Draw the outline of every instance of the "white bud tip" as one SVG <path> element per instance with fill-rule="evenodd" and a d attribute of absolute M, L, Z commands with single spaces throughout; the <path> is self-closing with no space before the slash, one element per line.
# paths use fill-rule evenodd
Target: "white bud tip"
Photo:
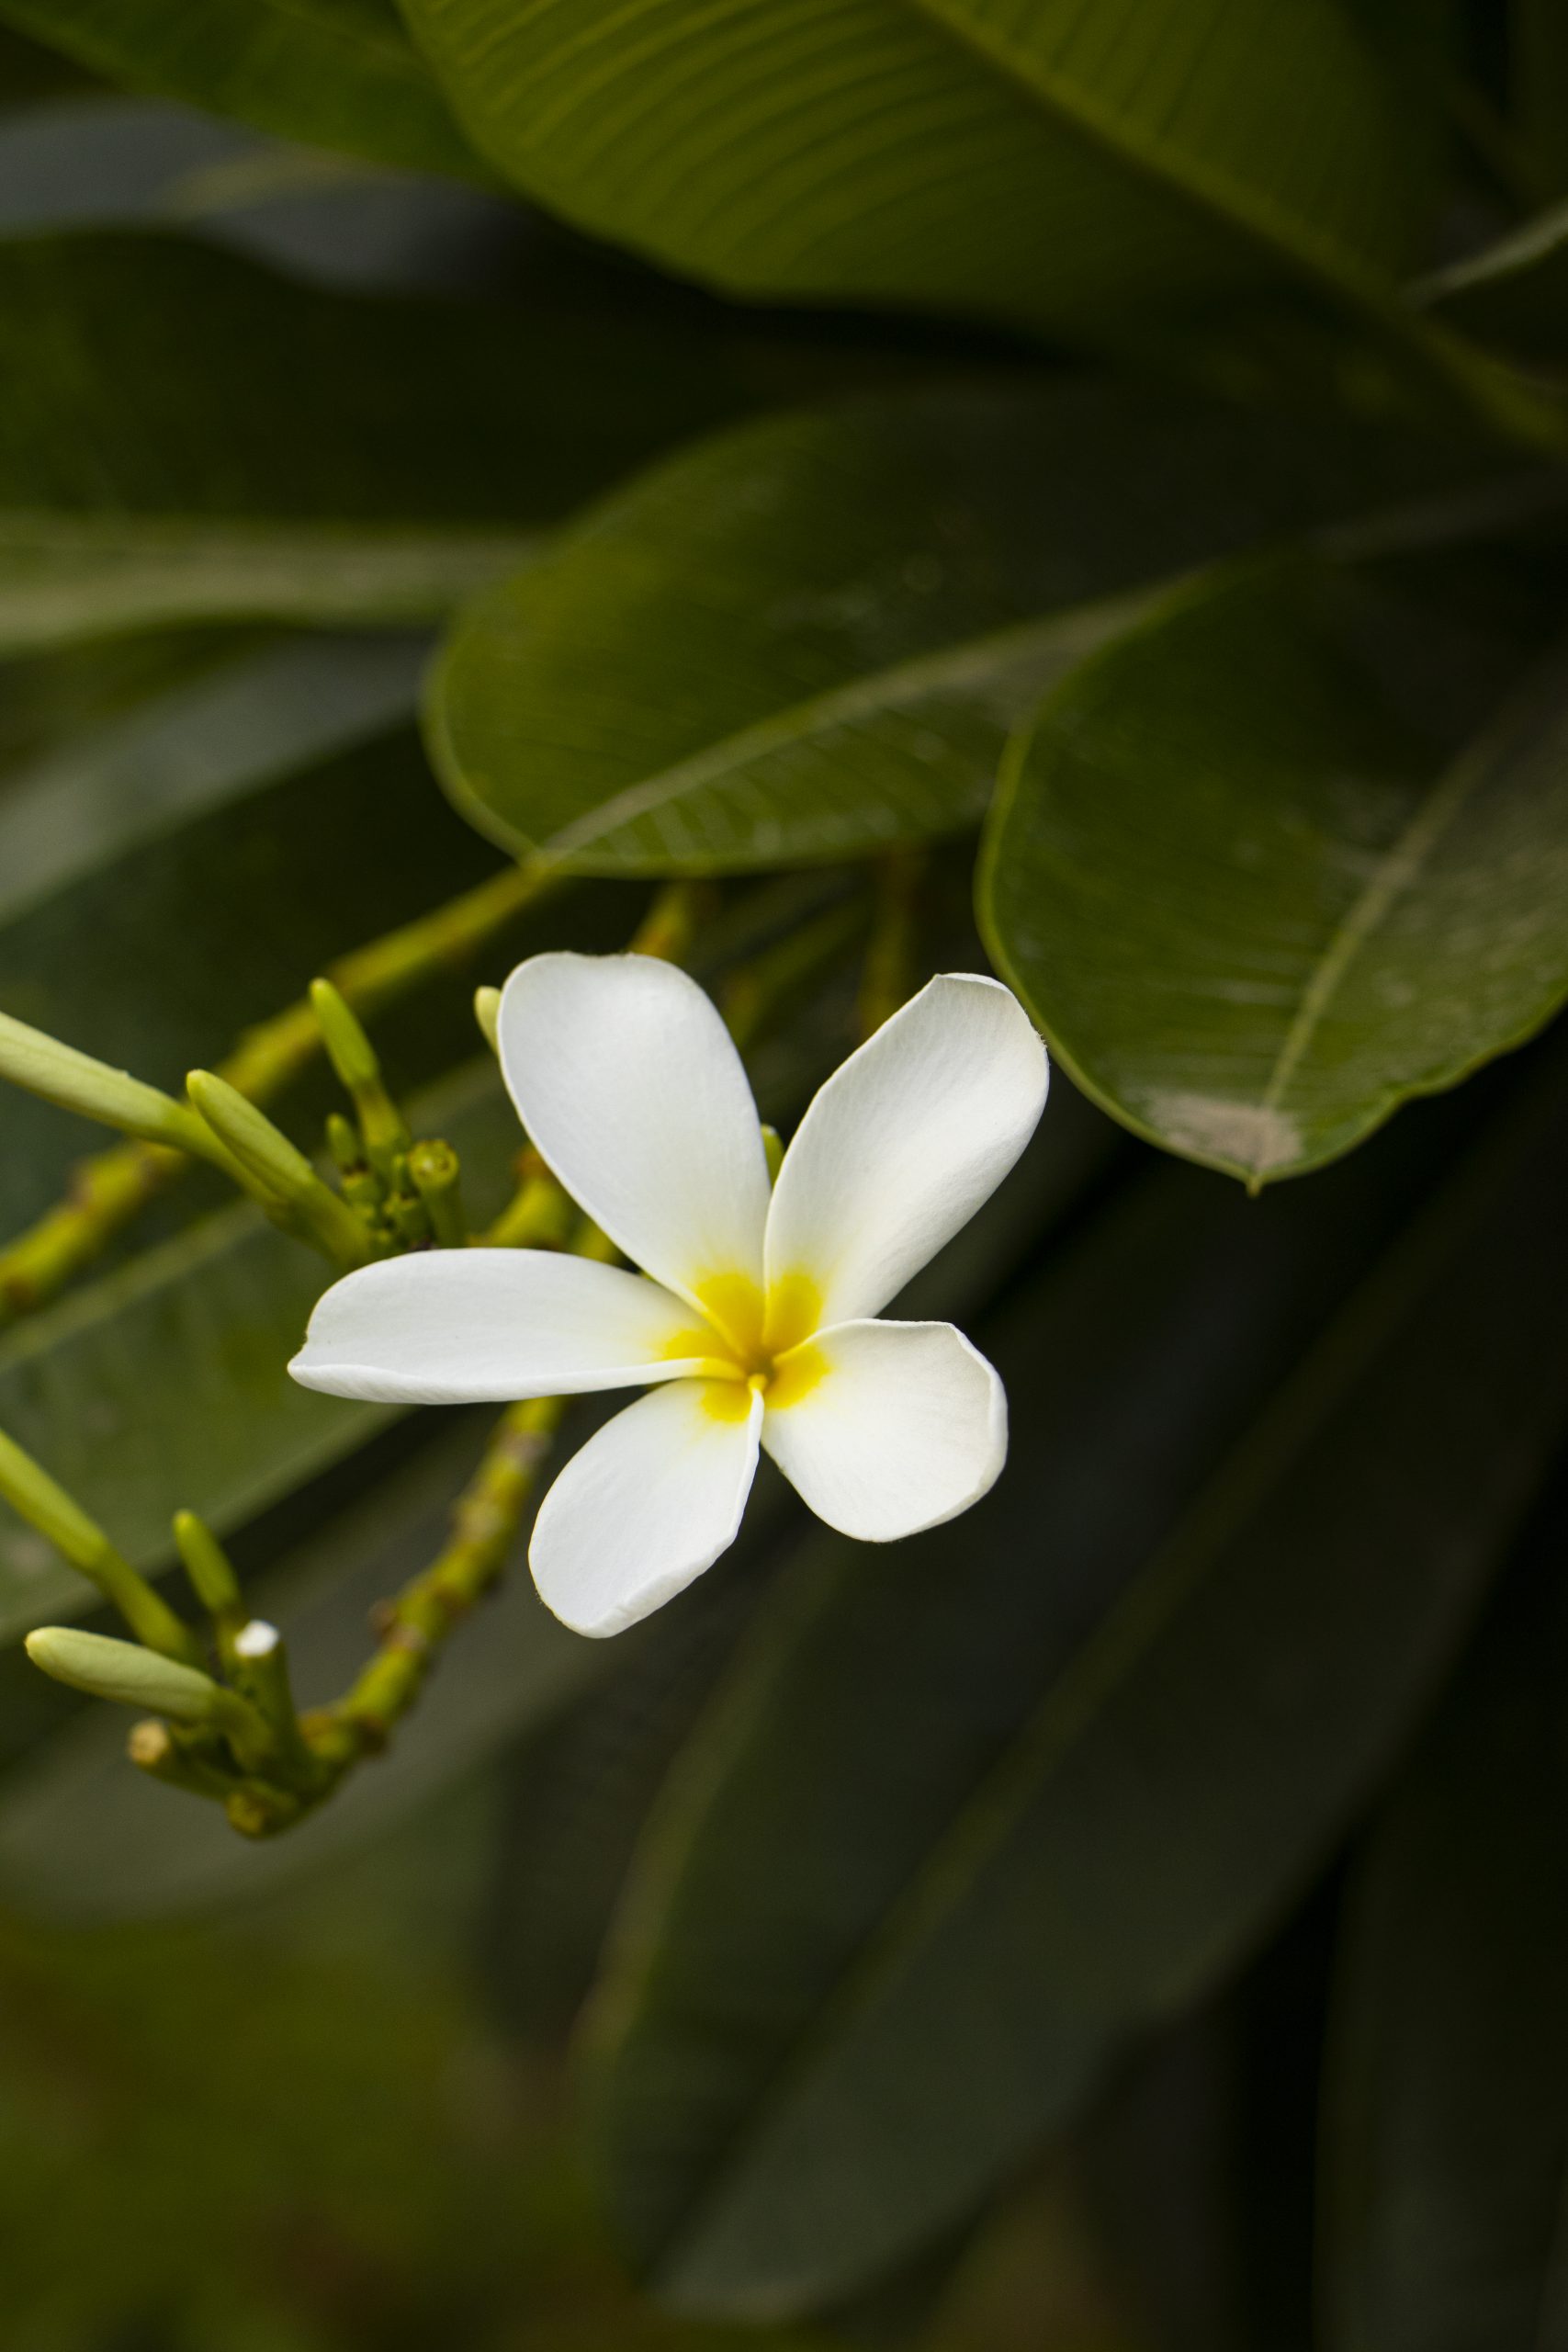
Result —
<path fill-rule="evenodd" d="M 248 1661 L 258 1660 L 271 1656 L 279 1645 L 281 1637 L 277 1628 L 266 1621 L 252 1620 L 235 1636 L 233 1645 L 235 1655 Z"/>

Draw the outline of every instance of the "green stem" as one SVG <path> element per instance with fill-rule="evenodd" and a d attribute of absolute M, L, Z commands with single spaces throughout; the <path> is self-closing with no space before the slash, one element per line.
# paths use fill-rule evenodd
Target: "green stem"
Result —
<path fill-rule="evenodd" d="M 919 895 L 927 865 L 927 854 L 921 847 L 893 850 L 877 862 L 872 926 L 866 948 L 857 1010 L 861 1037 L 868 1038 L 906 1002 L 913 991 Z"/>
<path fill-rule="evenodd" d="M 141 1644 L 163 1656 L 199 1669 L 205 1663 L 199 1641 L 81 1508 L 16 1442 L 0 1430 L 0 1496 L 116 1607 Z"/>

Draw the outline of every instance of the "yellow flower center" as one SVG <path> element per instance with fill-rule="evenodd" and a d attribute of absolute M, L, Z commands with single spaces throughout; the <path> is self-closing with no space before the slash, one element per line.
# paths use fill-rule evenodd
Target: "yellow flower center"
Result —
<path fill-rule="evenodd" d="M 826 1358 L 811 1340 L 819 1324 L 822 1301 L 818 1286 L 806 1273 L 790 1273 L 775 1283 L 765 1298 L 760 1286 L 746 1274 L 732 1272 L 713 1276 L 694 1287 L 708 1323 L 677 1332 L 665 1346 L 665 1358 L 703 1357 L 711 1364 L 711 1385 L 704 1402 L 714 1418 L 735 1421 L 746 1418 L 753 1393 L 763 1394 L 771 1410 L 795 1404 L 818 1385 L 828 1369 Z"/>

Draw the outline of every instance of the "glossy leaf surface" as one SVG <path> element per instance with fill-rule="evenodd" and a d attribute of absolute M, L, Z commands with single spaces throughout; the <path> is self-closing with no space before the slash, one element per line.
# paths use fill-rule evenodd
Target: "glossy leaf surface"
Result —
<path fill-rule="evenodd" d="M 1063 334 L 1122 335 L 1163 308 L 1213 305 L 1284 279 L 1307 279 L 1364 296 L 1397 261 L 1422 196 L 1425 98 L 1337 0 L 1105 0 L 1089 16 L 1066 0 L 1020 7 L 1011 0 L 647 0 L 629 12 L 615 0 L 517 8 L 502 0 L 406 0 L 407 14 L 474 142 L 510 179 L 582 225 L 740 292 L 838 296 L 1020 318 Z"/>
<path fill-rule="evenodd" d="M 1395 447 L 1376 432 L 1314 428 L 1174 392 L 1085 382 L 1049 388 L 922 393 L 761 422 L 673 459 L 584 519 L 541 564 L 476 601 L 457 621 L 432 689 L 432 754 L 460 808 L 504 843 L 595 871 L 711 871 L 846 855 L 972 824 L 988 800 L 1006 731 L 1051 682 L 1130 622 L 1141 600 L 1189 567 L 1267 537 L 1440 481 L 1467 460 L 1439 447 Z"/>
<path fill-rule="evenodd" d="M 1475 554 L 1353 568 L 1310 565 L 1198 586 L 1075 675 L 1013 744 L 980 880 L 982 912 L 993 955 L 1088 1091 L 1139 1133 L 1256 1184 L 1315 1167 L 1352 1147 L 1412 1094 L 1445 1087 L 1540 1026 L 1568 992 L 1568 653 L 1547 648 L 1561 608 L 1552 580 Z"/>

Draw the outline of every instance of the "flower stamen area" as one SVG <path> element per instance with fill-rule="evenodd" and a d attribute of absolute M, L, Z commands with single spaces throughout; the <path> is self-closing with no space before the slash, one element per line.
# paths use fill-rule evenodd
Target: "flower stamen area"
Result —
<path fill-rule="evenodd" d="M 761 1393 L 773 1410 L 794 1404 L 818 1385 L 829 1367 L 824 1354 L 811 1341 L 820 1319 L 821 1293 L 809 1276 L 795 1272 L 775 1283 L 767 1296 L 749 1275 L 730 1272 L 713 1276 L 695 1286 L 695 1295 L 709 1320 L 707 1326 L 678 1333 L 666 1345 L 668 1357 L 702 1356 L 710 1382 L 705 1403 L 713 1417 L 725 1420 L 742 1419 L 750 1410 L 751 1395 Z"/>

